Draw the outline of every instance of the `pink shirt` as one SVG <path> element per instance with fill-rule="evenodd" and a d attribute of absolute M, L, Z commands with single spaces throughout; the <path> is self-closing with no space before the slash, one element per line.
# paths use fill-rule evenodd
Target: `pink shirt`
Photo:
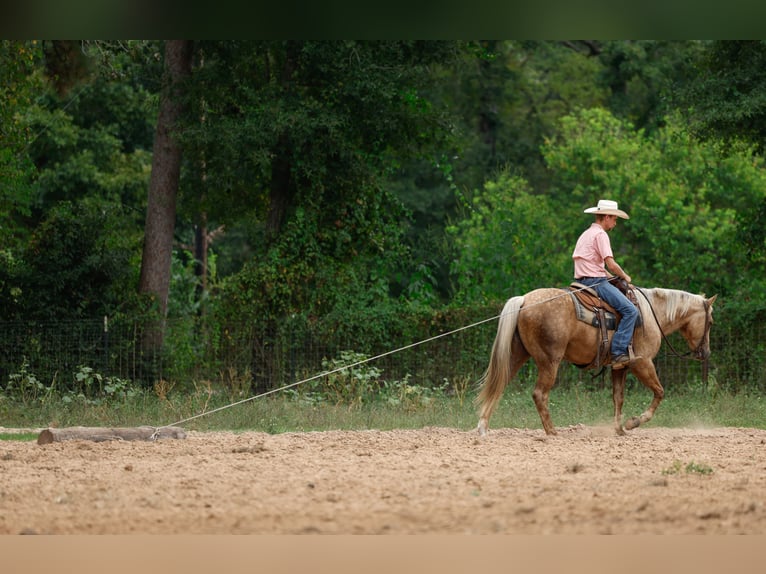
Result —
<path fill-rule="evenodd" d="M 613 256 L 609 237 L 606 231 L 598 224 L 594 222 L 591 226 L 582 233 L 577 242 L 572 256 L 574 261 L 574 278 L 589 277 L 608 277 L 605 267 L 605 259 Z"/>

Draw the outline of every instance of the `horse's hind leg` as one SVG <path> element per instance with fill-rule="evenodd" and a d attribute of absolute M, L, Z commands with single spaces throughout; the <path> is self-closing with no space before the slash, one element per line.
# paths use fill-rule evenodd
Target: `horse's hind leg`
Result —
<path fill-rule="evenodd" d="M 556 375 L 558 369 L 558 365 L 540 365 L 538 362 L 538 377 L 537 382 L 532 394 L 534 401 L 544 429 L 547 435 L 556 435 L 557 433 L 555 429 L 549 412 L 548 403 L 550 391 L 554 384 Z"/>
<path fill-rule="evenodd" d="M 618 435 L 624 435 L 625 431 L 622 425 L 622 411 L 624 400 L 625 385 L 627 376 L 627 369 L 619 369 L 617 370 L 612 370 L 613 404 L 614 402 L 614 426 L 615 430 Z"/>
<path fill-rule="evenodd" d="M 491 365 L 483 382 L 482 387 L 478 400 L 481 405 L 477 430 L 481 436 L 486 435 L 489 429 L 489 420 L 501 398 L 506 385 L 517 373 L 530 356 L 516 334 L 512 340 L 510 357 L 506 367 L 496 368 L 496 365 Z"/>
<path fill-rule="evenodd" d="M 656 410 L 664 397 L 664 390 L 651 360 L 644 358 L 636 360 L 630 369 L 639 380 L 648 388 L 653 391 L 653 399 L 648 409 L 638 416 L 632 418 L 625 422 L 624 429 L 631 430 L 647 422 L 652 419 Z"/>

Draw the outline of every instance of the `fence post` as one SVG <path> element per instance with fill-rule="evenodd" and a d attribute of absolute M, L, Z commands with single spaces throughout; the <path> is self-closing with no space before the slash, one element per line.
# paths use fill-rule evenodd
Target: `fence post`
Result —
<path fill-rule="evenodd" d="M 103 335 L 104 357 L 104 364 L 103 368 L 105 377 L 109 375 L 108 371 L 109 367 L 109 348 L 108 325 L 108 317 L 105 315 L 103 318 Z"/>
<path fill-rule="evenodd" d="M 709 359 L 707 358 L 703 360 L 702 365 L 702 377 L 704 388 L 707 389 L 709 369 Z"/>

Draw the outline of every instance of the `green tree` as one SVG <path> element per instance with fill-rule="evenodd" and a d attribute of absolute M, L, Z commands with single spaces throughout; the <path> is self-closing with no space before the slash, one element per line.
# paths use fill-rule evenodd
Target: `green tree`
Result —
<path fill-rule="evenodd" d="M 704 49 L 687 64 L 689 80 L 678 84 L 672 103 L 684 111 L 694 135 L 706 138 L 719 139 L 737 146 L 743 141 L 754 144 L 756 154 L 761 157 L 766 147 L 766 74 L 763 67 L 766 60 L 766 41 L 716 41 L 706 43 Z M 766 196 L 750 202 L 746 209 L 738 212 L 738 239 L 747 256 L 749 273 L 741 273 L 736 276 L 742 285 L 740 300 L 746 303 L 743 315 L 754 315 L 753 309 L 762 317 L 766 312 L 766 300 L 763 296 L 766 270 Z"/>
<path fill-rule="evenodd" d="M 673 100 L 677 89 L 696 78 L 696 72 L 689 67 L 689 62 L 695 61 L 704 50 L 706 43 L 700 41 L 633 40 L 614 40 L 598 42 L 597 54 L 603 68 L 599 75 L 599 83 L 607 86 L 609 95 L 604 105 L 616 116 L 649 133 L 664 125 L 665 117 L 674 110 Z"/>
<path fill-rule="evenodd" d="M 205 64 L 196 66 L 191 81 L 190 106 L 182 136 L 186 159 L 182 211 L 187 214 L 205 212 L 213 225 L 247 222 L 253 259 L 225 293 L 252 308 L 259 317 L 277 317 L 297 311 L 327 311 L 344 284 L 333 279 L 353 276 L 364 283 L 388 276 L 392 265 L 401 258 L 399 223 L 403 216 L 399 200 L 383 188 L 384 177 L 404 159 L 433 152 L 445 133 L 444 113 L 423 96 L 423 88 L 434 79 L 428 68 L 452 56 L 456 44 L 449 42 L 420 42 L 293 41 L 287 42 L 201 42 L 198 54 Z M 244 302 L 235 295 L 244 289 L 249 294 Z M 348 265 L 355 267 L 354 275 L 341 271 Z"/>
<path fill-rule="evenodd" d="M 468 216 L 456 225 L 447 229 L 454 235 L 458 254 L 451 270 L 456 282 L 456 300 L 470 303 L 504 300 L 514 295 L 522 294 L 538 287 L 566 285 L 571 278 L 571 247 L 558 228 L 563 215 L 553 199 L 547 196 L 533 194 L 528 184 L 523 178 L 504 173 L 495 180 L 487 182 L 482 190 L 476 193 L 468 207 Z"/>
<path fill-rule="evenodd" d="M 25 235 L 24 222 L 29 215 L 33 201 L 32 185 L 34 177 L 34 166 L 29 155 L 29 147 L 34 138 L 34 132 L 26 113 L 42 83 L 40 68 L 42 53 L 39 42 L 0 40 L 0 182 L 0 249 L 10 252 L 18 247 Z"/>
<path fill-rule="evenodd" d="M 720 137 L 733 140 L 746 139 L 756 144 L 761 152 L 766 148 L 766 72 L 766 41 L 718 41 L 706 43 L 703 49 L 688 61 L 686 75 L 693 78 L 679 84 L 672 103 L 684 110 L 693 131 L 697 135 Z"/>
<path fill-rule="evenodd" d="M 438 80 L 427 92 L 429 99 L 451 110 L 454 115 L 454 137 L 449 147 L 443 146 L 435 156 L 405 165 L 391 177 L 389 187 L 400 197 L 412 216 L 406 237 L 413 254 L 401 280 L 404 292 L 420 292 L 424 286 L 445 300 L 453 295 L 449 270 L 455 255 L 450 235 L 444 231 L 463 216 L 459 211 L 462 198 L 509 169 L 528 180 L 532 193 L 545 193 L 549 178 L 540 149 L 545 139 L 555 133 L 559 117 L 580 108 L 606 104 L 610 94 L 602 79 L 604 63 L 597 57 L 599 46 L 586 42 L 512 41 L 466 41 L 459 59 L 435 70 Z"/>
<path fill-rule="evenodd" d="M 602 198 L 615 199 L 632 217 L 619 225 L 612 245 L 620 262 L 639 286 L 660 286 L 728 296 L 743 292 L 744 284 L 755 285 L 748 269 L 758 273 L 739 240 L 749 224 L 752 205 L 760 205 L 766 192 L 763 162 L 751 147 L 697 141 L 676 117 L 666 118 L 666 126 L 649 135 L 602 109 L 590 109 L 562 117 L 558 135 L 550 139 L 542 149 L 553 181 L 550 195 L 534 195 L 524 179 L 505 175 L 487 183 L 474 199 L 468 217 L 453 228 L 458 254 L 453 270 L 459 284 L 458 295 L 469 300 L 506 297 L 536 287 L 566 284 L 571 278 L 571 253 L 576 237 L 592 220 L 581 212 Z M 741 280 L 737 271 L 742 270 L 746 279 Z"/>
<path fill-rule="evenodd" d="M 13 294 L 21 292 L 25 301 L 50 301 L 50 308 L 46 310 L 28 305 L 21 317 L 68 317 L 130 310 L 135 297 L 125 297 L 123 306 L 117 304 L 109 293 L 136 292 L 139 245 L 135 240 L 143 222 L 151 162 L 152 126 L 156 118 L 154 99 L 147 87 L 153 84 L 154 64 L 141 65 L 147 60 L 148 43 L 44 42 L 38 73 L 44 72 L 47 81 L 23 111 L 35 135 L 27 147 L 35 168 L 32 207 L 24 223 L 32 234 L 31 240 L 15 259 L 10 270 L 22 282 L 13 286 Z M 81 238 L 82 228 L 73 211 L 72 203 L 87 211 L 81 215 L 92 224 L 102 212 L 100 227 L 108 223 L 110 228 L 91 233 L 100 239 L 97 255 L 91 252 L 97 248 Z M 64 256 L 55 245 L 48 245 L 51 257 L 40 251 L 39 245 L 47 242 L 49 237 L 58 237 L 81 261 Z M 109 234 L 118 230 L 127 241 L 123 245 Z M 112 266 L 123 267 L 129 262 L 131 267 L 119 273 Z M 53 268 L 57 260 L 64 267 L 56 273 Z M 109 262 L 109 248 L 114 248 L 114 262 Z M 74 291 L 70 293 L 65 289 L 82 289 L 81 299 Z M 118 285 L 107 285 L 108 280 L 121 282 L 132 281 Z M 91 291 L 83 282 L 98 287 Z M 124 251 L 130 248 L 135 250 L 130 256 Z M 60 284 L 68 276 L 67 286 Z"/>
<path fill-rule="evenodd" d="M 100 318 L 105 315 L 130 314 L 137 310 L 135 291 L 140 237 L 120 207 L 91 199 L 86 199 L 76 203 L 61 201 L 47 214 L 45 219 L 34 231 L 19 260 L 0 269 L 0 285 L 6 286 L 0 294 L 3 298 L 3 320 L 59 321 Z"/>
<path fill-rule="evenodd" d="M 561 133 L 547 143 L 544 152 L 555 179 L 555 192 L 560 198 L 570 194 L 570 201 L 580 210 L 605 197 L 616 200 L 630 213 L 631 219 L 618 227 L 617 256 L 638 285 L 653 285 L 726 295 L 739 289 L 732 271 L 750 267 L 738 239 L 741 227 L 752 206 L 762 202 L 766 189 L 761 160 L 750 147 L 740 146 L 726 148 L 717 142 L 698 142 L 675 116 L 667 119 L 667 126 L 648 136 L 603 110 L 584 110 L 562 119 Z"/>
<path fill-rule="evenodd" d="M 120 118 L 110 113 L 119 111 L 127 114 L 126 108 L 139 105 L 142 94 L 128 91 L 117 85 L 105 85 L 101 79 L 80 88 L 80 93 L 62 101 L 54 94 L 49 94 L 28 112 L 39 135 L 31 149 L 37 168 L 35 212 L 38 218 L 42 217 L 60 201 L 75 201 L 90 197 L 96 197 L 132 208 L 138 216 L 146 202 L 146 187 L 151 166 L 150 137 L 131 141 L 129 131 L 150 126 L 152 122 L 145 110 L 137 111 L 136 118 Z M 132 221 L 139 222 L 141 217 L 135 216 Z"/>

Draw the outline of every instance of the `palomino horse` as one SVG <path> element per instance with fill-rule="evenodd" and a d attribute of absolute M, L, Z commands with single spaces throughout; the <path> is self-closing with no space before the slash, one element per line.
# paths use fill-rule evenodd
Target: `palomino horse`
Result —
<path fill-rule="evenodd" d="M 590 365 L 594 360 L 600 341 L 599 329 L 579 320 L 576 316 L 573 299 L 568 292 L 553 288 L 542 288 L 508 299 L 501 314 L 488 368 L 481 381 L 481 389 L 477 398 L 480 409 L 478 432 L 483 435 L 488 431 L 490 418 L 500 399 L 506 385 L 531 356 L 538 368 L 538 377 L 532 396 L 546 433 L 553 436 L 556 432 L 548 408 L 549 393 L 554 384 L 559 365 L 563 359 L 580 366 Z M 717 297 L 708 298 L 678 290 L 655 288 L 639 289 L 638 302 L 643 324 L 634 331 L 633 348 L 637 358 L 626 369 L 612 370 L 614 413 L 614 428 L 619 436 L 651 419 L 664 396 L 664 391 L 653 364 L 653 359 L 659 351 L 663 337 L 679 330 L 698 361 L 709 357 L 709 333 L 712 322 L 712 305 Z M 655 395 L 649 408 L 639 416 L 621 422 L 626 377 L 629 370 Z"/>

